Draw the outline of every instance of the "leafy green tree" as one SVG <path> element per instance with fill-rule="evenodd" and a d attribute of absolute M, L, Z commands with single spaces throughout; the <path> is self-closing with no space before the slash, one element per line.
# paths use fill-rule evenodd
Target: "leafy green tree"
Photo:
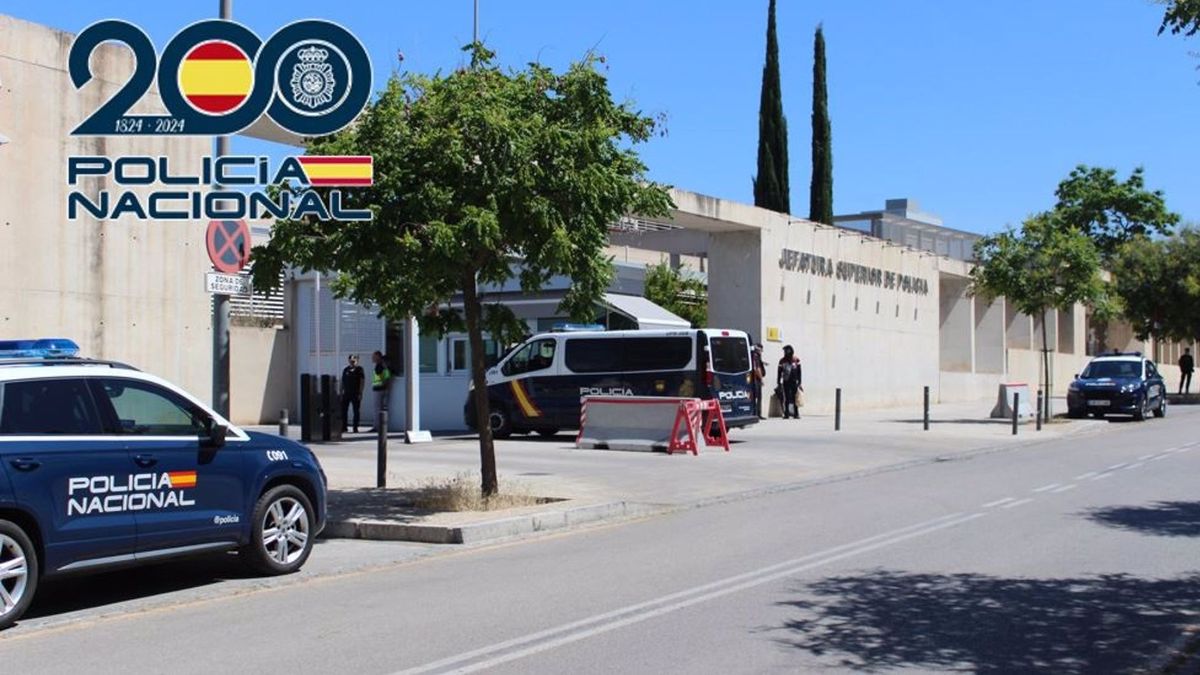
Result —
<path fill-rule="evenodd" d="M 826 78 L 826 62 L 825 43 L 822 26 L 818 25 L 814 38 L 814 52 L 811 150 L 812 154 L 812 173 L 810 187 L 810 208 L 809 219 L 815 222 L 833 224 L 833 167 L 831 125 L 828 109 Z"/>
<path fill-rule="evenodd" d="M 1154 234 L 1168 234 L 1181 217 L 1166 208 L 1164 194 L 1160 191 L 1150 191 L 1145 188 L 1144 171 L 1138 166 L 1124 182 L 1117 179 L 1116 170 L 1079 165 L 1059 185 L 1056 191 L 1057 202 L 1054 208 L 1055 218 L 1063 224 L 1082 232 L 1092 238 L 1104 258 L 1110 259 L 1122 244 L 1139 235 Z"/>
<path fill-rule="evenodd" d="M 763 69 L 760 100 L 757 175 L 753 180 L 754 202 L 756 206 L 782 213 L 790 213 L 790 192 L 788 170 L 787 122 L 783 112 L 775 13 L 777 1 L 769 0 L 765 65 Z"/>
<path fill-rule="evenodd" d="M 677 269 L 664 262 L 659 264 L 647 267 L 644 285 L 644 297 L 682 318 L 688 320 L 694 328 L 704 327 L 707 323 L 707 291 L 705 283 L 697 277 L 690 274 L 687 266 Z"/>
<path fill-rule="evenodd" d="M 1112 264 L 1113 290 L 1123 305 L 1123 314 L 1141 339 L 1147 339 L 1150 335 L 1180 341 L 1189 341 L 1200 337 L 1200 230 L 1185 228 L 1169 239 L 1153 239 L 1143 236 L 1136 237 L 1121 247 Z"/>
<path fill-rule="evenodd" d="M 1168 30 L 1173 34 L 1182 34 L 1189 37 L 1200 31 L 1200 0 L 1161 0 L 1166 6 L 1164 17 L 1159 29 L 1159 35 Z"/>
<path fill-rule="evenodd" d="M 1060 221 L 1054 211 L 1031 216 L 1024 222 L 1020 231 L 1010 228 L 1004 232 L 981 239 L 975 246 L 976 266 L 971 270 L 972 292 L 987 298 L 1003 296 L 1021 313 L 1042 318 L 1043 370 L 1048 402 L 1051 386 L 1047 330 L 1049 310 L 1069 310 L 1078 302 L 1107 311 L 1110 304 L 1108 290 L 1101 276 L 1101 257 L 1094 242 L 1083 232 Z"/>
<path fill-rule="evenodd" d="M 598 57 L 590 56 L 559 73 L 536 63 L 519 70 L 502 69 L 487 48 L 471 45 L 472 67 L 430 76 L 414 74 L 395 75 L 355 125 L 332 136 L 314 140 L 307 150 L 316 155 L 374 155 L 375 184 L 342 193 L 351 207 L 371 209 L 374 220 L 359 222 L 280 221 L 269 244 L 255 250 L 255 282 L 265 289 L 285 265 L 337 274 L 332 286 L 339 297 L 375 306 L 392 321 L 423 314 L 422 323 L 439 331 L 468 331 L 484 495 L 496 494 L 498 485 L 485 375 L 484 333 L 507 335 L 520 326 L 510 310 L 487 299 L 485 289 L 516 277 L 525 291 L 536 291 L 555 274 L 572 279 L 560 309 L 578 320 L 588 320 L 612 276 L 612 264 L 604 253 L 608 225 L 627 213 L 665 215 L 672 204 L 666 189 L 648 180 L 635 146 L 651 139 L 658 125 L 628 102 L 614 103 Z M 465 311 L 434 310 L 460 297 Z"/>

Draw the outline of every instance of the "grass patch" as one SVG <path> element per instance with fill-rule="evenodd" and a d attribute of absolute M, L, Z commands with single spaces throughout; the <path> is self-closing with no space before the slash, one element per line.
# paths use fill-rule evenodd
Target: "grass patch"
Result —
<path fill-rule="evenodd" d="M 530 492 L 529 487 L 519 482 L 507 481 L 501 483 L 501 492 L 486 498 L 480 488 L 481 480 L 478 474 L 466 472 L 451 478 L 434 478 L 406 488 L 405 492 L 410 492 L 413 506 L 431 511 L 442 512 L 492 511 L 550 503 L 560 500 L 535 496 Z"/>

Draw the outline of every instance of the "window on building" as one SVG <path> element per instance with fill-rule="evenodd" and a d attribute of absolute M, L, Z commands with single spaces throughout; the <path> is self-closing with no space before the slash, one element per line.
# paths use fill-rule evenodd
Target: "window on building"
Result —
<path fill-rule="evenodd" d="M 452 372 L 469 371 L 471 367 L 471 352 L 469 338 L 453 338 L 450 343 L 450 368 Z M 499 344 L 494 340 L 485 338 L 484 342 L 485 352 L 485 367 L 492 368 L 499 360 Z"/>

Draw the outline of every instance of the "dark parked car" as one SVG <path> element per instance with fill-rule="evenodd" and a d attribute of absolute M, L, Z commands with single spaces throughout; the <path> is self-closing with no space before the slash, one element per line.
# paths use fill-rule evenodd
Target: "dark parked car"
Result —
<path fill-rule="evenodd" d="M 1100 356 L 1092 360 L 1070 385 L 1068 392 L 1068 411 L 1070 417 L 1083 417 L 1089 414 L 1099 418 L 1109 414 L 1131 415 L 1137 420 L 1142 420 L 1152 413 L 1157 417 L 1164 417 L 1167 410 L 1167 401 L 1165 384 L 1154 363 L 1139 353 L 1114 353 Z"/>

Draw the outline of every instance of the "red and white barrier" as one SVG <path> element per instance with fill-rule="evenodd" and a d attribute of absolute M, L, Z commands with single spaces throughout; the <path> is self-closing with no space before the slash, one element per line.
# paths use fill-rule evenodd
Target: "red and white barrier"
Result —
<path fill-rule="evenodd" d="M 582 399 L 580 429 L 576 439 L 576 447 L 643 451 L 664 450 L 668 452 L 691 452 L 697 455 L 701 440 L 707 446 L 718 445 L 729 451 L 727 430 L 718 402 L 689 398 L 657 397 L 605 397 L 589 396 Z"/>

